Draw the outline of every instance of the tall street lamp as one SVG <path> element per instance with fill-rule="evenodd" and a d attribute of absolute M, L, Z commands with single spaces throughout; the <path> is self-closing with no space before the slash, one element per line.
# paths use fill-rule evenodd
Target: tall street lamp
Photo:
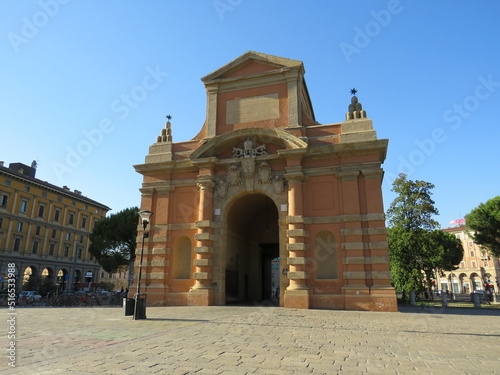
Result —
<path fill-rule="evenodd" d="M 149 220 L 153 212 L 145 210 L 139 212 L 143 227 L 143 234 L 141 252 L 139 267 L 139 271 L 137 289 L 137 293 L 135 294 L 134 311 L 133 319 L 136 320 L 142 319 L 146 319 L 146 298 L 140 298 L 140 292 L 142 273 L 142 268 L 144 249 L 144 244 L 145 238 L 149 238 L 149 232 L 146 232 L 146 228 L 149 223 Z"/>

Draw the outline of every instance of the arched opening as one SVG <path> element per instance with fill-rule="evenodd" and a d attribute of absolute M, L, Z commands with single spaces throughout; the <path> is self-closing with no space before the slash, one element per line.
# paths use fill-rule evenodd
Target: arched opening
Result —
<path fill-rule="evenodd" d="M 460 290 L 459 281 L 456 275 L 457 274 L 452 273 L 449 275 L 450 289 L 454 294 L 460 293 Z"/>
<path fill-rule="evenodd" d="M 67 286 L 67 282 L 69 278 L 68 271 L 65 269 L 60 269 L 57 274 L 56 284 L 57 288 L 58 291 L 61 292 L 65 291 Z"/>
<path fill-rule="evenodd" d="M 253 303 L 271 300 L 273 296 L 279 295 L 276 290 L 280 284 L 273 272 L 272 264 L 279 256 L 279 234 L 278 211 L 274 202 L 264 194 L 251 194 L 241 197 L 232 204 L 227 215 L 227 233 L 225 271 L 225 304 L 236 303 Z"/>
<path fill-rule="evenodd" d="M 465 273 L 461 273 L 459 276 L 461 287 L 461 293 L 467 294 L 465 293 L 470 293 L 470 289 L 469 280 L 466 274 Z"/>
<path fill-rule="evenodd" d="M 39 292 L 43 295 L 50 293 L 48 292 L 53 292 L 55 287 L 54 280 L 54 272 L 52 268 L 48 267 L 42 270 L 40 283 L 39 288 Z"/>
<path fill-rule="evenodd" d="M 473 273 L 470 275 L 471 285 L 472 291 L 478 290 L 482 290 L 482 286 L 481 279 L 477 273 Z"/>
<path fill-rule="evenodd" d="M 22 289 L 25 290 L 32 291 L 36 291 L 38 290 L 39 282 L 37 275 L 37 271 L 35 267 L 29 266 L 27 266 L 23 274 L 23 285 Z"/>
<path fill-rule="evenodd" d="M 486 292 L 493 293 L 495 292 L 495 288 L 493 282 L 492 284 L 492 280 L 494 280 L 493 276 L 489 273 L 485 273 L 483 280 L 484 280 L 484 288 Z"/>
<path fill-rule="evenodd" d="M 81 275 L 82 277 L 82 272 L 79 270 L 75 270 L 74 274 L 73 291 L 78 291 L 80 286 L 80 284 L 82 280 Z"/>

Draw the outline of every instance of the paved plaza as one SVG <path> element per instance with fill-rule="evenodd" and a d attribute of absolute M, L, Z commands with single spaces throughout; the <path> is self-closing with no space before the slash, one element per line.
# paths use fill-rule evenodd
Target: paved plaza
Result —
<path fill-rule="evenodd" d="M 495 374 L 500 372 L 500 310 L 447 309 L 423 310 L 405 308 L 397 313 L 289 309 L 257 306 L 213 306 L 209 307 L 147 307 L 147 320 L 134 321 L 118 307 L 80 308 L 17 308 L 15 318 L 15 368 L 9 367 L 9 357 L 3 354 L 0 366 L 0 374 L 274 374 L 405 374 L 412 373 L 435 374 Z M 4 317 L 2 326 L 7 334 L 9 327 L 8 310 L 4 308 L 0 312 Z M 7 335 L 2 334 L 5 348 L 9 345 Z"/>

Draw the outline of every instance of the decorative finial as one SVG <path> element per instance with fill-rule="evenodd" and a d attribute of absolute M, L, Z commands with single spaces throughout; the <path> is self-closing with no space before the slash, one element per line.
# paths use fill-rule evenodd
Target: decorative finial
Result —
<path fill-rule="evenodd" d="M 161 130 L 161 132 L 160 136 L 157 137 L 157 143 L 162 142 L 167 142 L 171 143 L 172 142 L 171 125 L 170 120 L 172 117 L 169 113 L 168 115 L 166 115 L 167 120 L 168 120 L 166 124 L 165 123 L 165 128 Z"/>
<path fill-rule="evenodd" d="M 362 106 L 360 102 L 359 104 L 359 100 L 356 94 L 358 92 L 357 89 L 353 88 L 350 91 L 350 92 L 352 96 L 351 100 L 351 104 L 348 107 L 348 111 L 346 114 L 346 120 L 350 120 L 357 119 L 366 118 L 366 111 L 362 109 Z"/>

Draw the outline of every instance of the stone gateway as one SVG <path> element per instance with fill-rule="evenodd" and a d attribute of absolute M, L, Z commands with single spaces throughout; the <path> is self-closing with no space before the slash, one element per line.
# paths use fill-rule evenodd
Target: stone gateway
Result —
<path fill-rule="evenodd" d="M 141 209 L 154 212 L 145 244 L 142 283 L 149 305 L 221 305 L 246 302 L 260 304 L 272 298 L 282 307 L 390 311 L 397 311 L 396 295 L 391 285 L 381 184 L 388 140 L 379 139 L 356 96 L 352 97 L 344 122 L 324 125 L 316 121 L 304 77 L 303 62 L 250 51 L 202 78 L 207 94 L 206 120 L 199 134 L 191 141 L 173 142 L 170 120 L 149 150 L 145 163 L 134 167 L 143 176 Z M 142 242 L 142 225 L 139 229 L 138 243 Z"/>

